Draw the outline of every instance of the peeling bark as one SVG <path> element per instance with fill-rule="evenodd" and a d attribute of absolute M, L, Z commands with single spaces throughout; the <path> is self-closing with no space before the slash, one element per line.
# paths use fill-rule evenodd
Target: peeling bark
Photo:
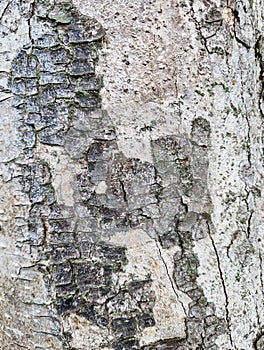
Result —
<path fill-rule="evenodd" d="M 263 349 L 263 251 L 261 219 L 261 130 L 263 114 L 263 10 L 260 1 L 153 1 L 116 2 L 85 0 L 31 0 L 27 2 L 13 0 L 0 3 L 1 69 L 0 75 L 1 131 L 1 230 L 0 343 L 2 349 L 86 349 L 141 350 L 234 349 Z"/>

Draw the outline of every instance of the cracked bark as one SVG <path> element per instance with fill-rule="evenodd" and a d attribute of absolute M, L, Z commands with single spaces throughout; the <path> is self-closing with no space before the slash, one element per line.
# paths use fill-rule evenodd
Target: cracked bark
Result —
<path fill-rule="evenodd" d="M 225 280 L 222 269 L 221 268 L 221 260 L 218 253 L 217 248 L 215 244 L 214 240 L 210 232 L 210 225 L 208 224 L 207 223 L 209 236 L 216 256 L 219 273 L 222 285 L 224 296 L 225 294 L 225 316 L 227 324 L 228 332 L 230 339 L 230 343 L 232 347 L 234 347 L 230 325 L 229 306 L 228 296 L 227 291 L 225 284 Z"/>
<path fill-rule="evenodd" d="M 263 249 L 261 219 L 261 130 L 263 114 L 263 9 L 260 2 L 168 1 L 144 2 L 137 0 L 130 4 L 118 0 L 110 4 L 104 0 L 31 0 L 27 2 L 15 0 L 0 2 L 1 63 L 0 82 L 1 121 L 0 125 L 1 141 L 0 168 L 2 195 L 0 205 L 1 224 L 0 253 L 1 270 L 0 280 L 0 348 L 7 349 L 115 350 L 262 349 L 263 345 Z"/>

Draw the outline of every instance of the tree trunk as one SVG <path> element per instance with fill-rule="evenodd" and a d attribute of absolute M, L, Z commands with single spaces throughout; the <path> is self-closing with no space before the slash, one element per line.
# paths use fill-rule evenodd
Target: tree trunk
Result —
<path fill-rule="evenodd" d="M 29 349 L 114 350 L 263 349 L 263 230 L 261 226 L 261 183 L 263 176 L 261 161 L 261 149 L 263 106 L 263 44 L 264 10 L 261 0 L 222 1 L 218 0 L 136 0 L 132 1 L 82 0 L 2 0 L 0 6 L 1 65 L 0 78 L 1 185 L 0 292 L 0 348 L 4 350 Z"/>

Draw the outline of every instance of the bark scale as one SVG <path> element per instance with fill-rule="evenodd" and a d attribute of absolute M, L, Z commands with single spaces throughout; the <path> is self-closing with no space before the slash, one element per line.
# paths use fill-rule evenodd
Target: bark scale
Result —
<path fill-rule="evenodd" d="M 154 1 L 115 2 L 86 0 L 34 1 L 5 0 L 0 3 L 1 33 L 1 208 L 0 349 L 128 349 L 258 349 L 263 349 L 263 239 L 261 223 L 261 155 L 263 103 L 263 9 L 260 1 Z"/>

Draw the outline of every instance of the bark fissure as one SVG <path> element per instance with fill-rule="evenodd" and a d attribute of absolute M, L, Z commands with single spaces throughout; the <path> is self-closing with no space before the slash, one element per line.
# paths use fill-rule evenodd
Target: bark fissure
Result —
<path fill-rule="evenodd" d="M 264 285 L 263 270 L 264 268 L 263 263 L 262 252 L 259 248 L 259 269 L 261 285 L 262 293 L 264 293 Z"/>
<path fill-rule="evenodd" d="M 14 96 L 8 96 L 2 99 L 0 99 L 0 103 L 1 103 L 12 98 Z"/>
<path fill-rule="evenodd" d="M 185 307 L 181 300 L 180 301 L 179 293 L 178 295 L 177 291 L 175 287 L 175 284 L 171 275 L 170 275 L 168 267 L 164 258 L 161 251 L 160 244 L 158 241 L 155 241 L 157 249 L 158 249 L 159 255 L 163 264 L 165 268 L 165 270 L 169 280 L 174 293 L 177 299 L 180 303 L 183 309 L 186 316 L 187 316 L 187 312 Z"/>
<path fill-rule="evenodd" d="M 0 16 L 0 20 L 2 20 L 6 14 L 10 6 L 12 1 L 8 1 L 2 12 Z"/>
<path fill-rule="evenodd" d="M 261 36 L 259 36 L 256 41 L 254 49 L 255 51 L 255 56 L 256 60 L 258 63 L 260 71 L 259 74 L 259 79 L 260 87 L 258 104 L 259 108 L 259 112 L 263 118 L 264 114 L 262 107 L 263 100 L 264 84 L 264 68 L 263 49 L 263 37 Z"/>
<path fill-rule="evenodd" d="M 28 25 L 28 31 L 29 39 L 32 45 L 34 44 L 34 40 L 32 36 L 32 27 L 31 22 L 33 15 L 34 17 L 35 7 L 35 1 L 34 1 L 30 4 L 30 8 L 29 12 L 30 12 L 28 20 L 27 19 Z"/>
<path fill-rule="evenodd" d="M 120 179 L 119 178 L 119 182 L 122 190 L 124 202 L 127 203 L 127 196 L 124 184 L 122 180 Z"/>
<path fill-rule="evenodd" d="M 215 255 L 217 262 L 218 270 L 225 298 L 225 309 L 226 319 L 228 330 L 229 337 L 232 348 L 233 346 L 236 350 L 237 349 L 233 342 L 231 326 L 231 321 L 229 313 L 229 301 L 228 294 L 226 286 L 223 272 L 221 266 L 221 260 L 219 256 L 218 251 L 211 232 L 210 226 L 211 225 L 207 224 L 209 237 L 211 241 L 212 245 Z"/>

